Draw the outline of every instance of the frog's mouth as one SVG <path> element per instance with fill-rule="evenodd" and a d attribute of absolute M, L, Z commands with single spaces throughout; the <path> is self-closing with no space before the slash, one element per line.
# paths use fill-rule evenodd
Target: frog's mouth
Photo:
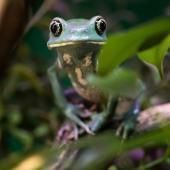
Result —
<path fill-rule="evenodd" d="M 107 42 L 103 41 L 68 41 L 66 42 L 62 42 L 58 43 L 60 42 L 54 43 L 47 43 L 48 48 L 52 48 L 66 46 L 71 45 L 86 44 L 102 45 L 103 45 Z"/>

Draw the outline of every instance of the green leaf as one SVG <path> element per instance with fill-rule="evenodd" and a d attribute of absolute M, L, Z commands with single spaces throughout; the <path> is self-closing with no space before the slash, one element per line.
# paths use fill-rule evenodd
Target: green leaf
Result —
<path fill-rule="evenodd" d="M 144 61 L 152 64 L 156 66 L 158 69 L 161 75 L 163 75 L 163 70 L 162 65 L 164 57 L 168 50 L 170 46 L 170 35 L 168 35 L 160 44 L 149 49 L 139 53 L 140 54 L 138 54 L 140 58 Z"/>
<path fill-rule="evenodd" d="M 114 166 L 112 166 L 107 170 L 116 170 L 118 169 Z"/>
<path fill-rule="evenodd" d="M 144 91 L 144 85 L 138 78 L 136 73 L 127 69 L 117 68 L 107 75 L 108 76 L 101 77 L 94 75 L 90 75 L 88 78 L 89 82 L 94 85 L 105 93 L 114 95 L 115 96 L 119 96 L 119 95 L 128 97 L 133 98 L 135 98 L 143 89 Z"/>
<path fill-rule="evenodd" d="M 76 144 L 72 145 L 72 148 L 79 149 L 83 148 L 85 151 L 85 149 L 92 150 L 96 149 L 97 154 L 93 154 L 95 155 L 92 159 L 91 157 L 91 162 L 80 169 L 87 170 L 89 170 L 91 166 L 95 169 L 104 165 L 107 165 L 109 159 L 110 160 L 114 158 L 114 157 L 136 148 L 146 147 L 169 143 L 168 142 L 170 137 L 170 133 L 169 129 L 170 127 L 169 125 L 163 128 L 159 128 L 154 130 L 150 130 L 149 132 L 131 137 L 129 140 L 123 141 L 118 138 L 114 136 L 112 130 L 111 132 L 100 135 L 93 137 L 83 138 L 83 140 L 79 140 Z M 79 157 L 81 156 L 80 154 Z M 165 155 L 168 156 L 170 155 Z"/>
<path fill-rule="evenodd" d="M 7 115 L 8 121 L 10 124 L 17 125 L 22 121 L 22 116 L 19 110 L 15 109 L 14 108 L 12 112 L 11 110 L 11 113 Z"/>
<path fill-rule="evenodd" d="M 109 37 L 106 45 L 104 46 L 99 55 L 98 65 L 97 69 L 99 74 L 102 75 L 106 74 L 130 57 L 134 55 L 139 51 L 149 48 L 154 45 L 158 44 L 170 31 L 170 18 L 168 17 L 164 17 L 166 18 L 161 18 L 147 23 L 143 25 L 139 26 L 128 31 L 122 33 L 118 33 L 114 34 Z"/>
<path fill-rule="evenodd" d="M 40 137 L 42 137 L 48 134 L 49 130 L 49 126 L 47 126 L 47 125 L 42 123 L 42 124 L 37 127 L 34 131 L 35 136 Z"/>
<path fill-rule="evenodd" d="M 48 146 L 50 145 L 46 145 L 42 147 L 37 148 L 39 149 L 32 148 L 28 151 L 30 152 L 24 152 L 17 154 L 10 154 L 9 156 L 4 158 L 0 160 L 0 169 L 3 170 L 7 170 L 11 169 L 14 170 L 19 169 L 23 169 L 25 170 L 25 168 L 20 168 L 23 167 L 23 166 L 30 170 L 31 169 L 45 170 L 50 169 L 52 162 L 55 161 L 61 152 L 59 148 L 54 147 L 52 148 Z M 47 166 L 48 164 L 48 168 Z"/>
<path fill-rule="evenodd" d="M 31 147 L 33 140 L 31 133 L 27 132 L 27 131 L 16 128 L 12 128 L 14 129 L 10 129 L 10 131 L 15 138 L 19 140 L 18 141 L 24 146 L 24 149 L 27 149 Z"/>

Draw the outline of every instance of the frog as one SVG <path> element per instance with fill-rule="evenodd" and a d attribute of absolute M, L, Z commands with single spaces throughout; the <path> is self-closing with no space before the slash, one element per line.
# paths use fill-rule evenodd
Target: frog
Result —
<path fill-rule="evenodd" d="M 90 19 L 71 19 L 66 21 L 62 18 L 58 17 L 53 18 L 49 25 L 49 39 L 47 45 L 49 49 L 55 49 L 57 52 L 57 57 L 56 61 L 53 65 L 49 67 L 47 72 L 53 90 L 55 103 L 65 115 L 68 118 L 76 124 L 83 129 L 89 134 L 94 134 L 105 124 L 107 120 L 113 113 L 113 111 L 117 104 L 117 99 L 113 96 L 105 94 L 101 91 L 88 82 L 87 77 L 90 74 L 96 74 L 97 70 L 98 56 L 102 46 L 106 43 L 107 39 L 106 33 L 107 27 L 107 23 L 103 16 L 95 16 Z M 101 113 L 94 113 L 91 125 L 88 125 L 81 120 L 78 116 L 82 111 L 77 108 L 73 105 L 67 102 L 64 96 L 63 91 L 59 82 L 59 71 L 65 71 L 71 81 L 72 85 L 80 96 L 86 99 L 91 102 L 96 103 L 102 106 L 102 109 Z M 132 115 L 136 115 L 139 111 L 139 107 L 135 104 L 133 108 Z M 127 131 L 131 125 L 129 123 L 123 126 L 125 131 Z M 119 132 L 121 131 L 119 127 Z"/>

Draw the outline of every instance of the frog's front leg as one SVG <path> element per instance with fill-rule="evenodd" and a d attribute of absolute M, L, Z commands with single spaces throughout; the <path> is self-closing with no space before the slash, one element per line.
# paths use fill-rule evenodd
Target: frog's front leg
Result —
<path fill-rule="evenodd" d="M 67 102 L 62 91 L 61 87 L 59 83 L 58 78 L 56 71 L 56 65 L 52 65 L 48 70 L 48 74 L 50 82 L 52 86 L 52 90 L 54 94 L 55 103 L 58 108 L 61 109 L 61 110 L 66 116 L 68 118 L 84 129 L 87 133 L 92 134 L 94 133 L 89 129 L 88 125 L 87 125 L 76 115 L 80 115 L 81 113 L 81 111 L 79 109 L 72 105 Z"/>
<path fill-rule="evenodd" d="M 116 132 L 117 137 L 118 136 L 122 136 L 123 139 L 126 139 L 130 133 L 134 131 L 136 126 L 138 115 L 139 117 L 141 106 L 141 101 L 137 99 L 136 99 L 129 110 L 127 110 L 129 111 L 125 113 L 123 121 L 119 127 L 118 128 Z"/>
<path fill-rule="evenodd" d="M 107 119 L 108 121 L 110 117 L 111 119 L 113 115 L 118 102 L 118 101 L 116 97 L 110 96 L 108 100 L 108 102 L 106 108 L 103 112 L 98 114 L 94 114 L 92 118 L 92 122 L 90 124 L 90 129 L 94 132 L 95 132 L 101 129 L 103 125 L 107 122 Z"/>

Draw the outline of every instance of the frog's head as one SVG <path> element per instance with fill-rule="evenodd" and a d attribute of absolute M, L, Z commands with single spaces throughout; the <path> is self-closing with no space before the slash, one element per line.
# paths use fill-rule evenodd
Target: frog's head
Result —
<path fill-rule="evenodd" d="M 50 36 L 48 42 L 47 41 L 47 46 L 50 48 L 61 47 L 83 43 L 93 44 L 100 45 L 104 44 L 106 40 L 106 22 L 103 17 L 99 16 L 95 16 L 89 20 L 83 19 L 73 19 L 66 21 L 64 19 L 60 18 L 57 17 L 52 20 L 49 27 L 50 32 Z"/>

